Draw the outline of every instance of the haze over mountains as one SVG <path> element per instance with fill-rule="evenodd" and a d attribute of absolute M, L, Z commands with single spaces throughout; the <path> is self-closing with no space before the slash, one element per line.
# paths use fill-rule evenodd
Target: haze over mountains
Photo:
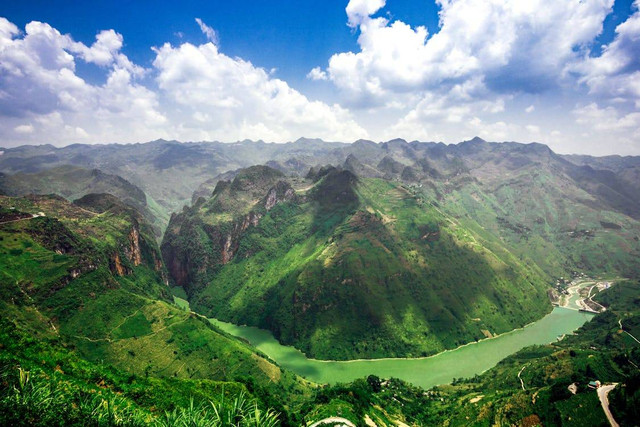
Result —
<path fill-rule="evenodd" d="M 60 148 L 49 145 L 27 146 L 5 149 L 0 159 L 0 170 L 4 173 L 34 173 L 62 165 L 71 165 L 121 176 L 140 188 L 152 198 L 151 203 L 158 203 L 160 212 L 155 214 L 166 223 L 169 213 L 178 210 L 191 199 L 193 192 L 208 179 L 211 190 L 215 187 L 215 175 L 258 164 L 268 164 L 287 173 L 305 174 L 311 166 L 319 166 L 328 164 L 341 165 L 348 160 L 353 162 L 352 168 L 358 168 L 360 163 L 369 168 L 358 171 L 366 176 L 392 177 L 399 178 L 403 174 L 408 181 L 416 171 L 422 174 L 430 172 L 435 177 L 463 172 L 480 179 L 478 169 L 494 157 L 494 162 L 499 162 L 492 169 L 493 174 L 538 163 L 555 165 L 576 178 L 578 185 L 603 185 L 612 189 L 599 188 L 605 198 L 630 197 L 629 213 L 639 197 L 637 190 L 638 157 L 609 156 L 597 158 L 590 156 L 564 156 L 555 154 L 540 144 L 488 143 L 478 137 L 455 145 L 439 143 L 408 142 L 398 139 L 378 144 L 363 139 L 351 144 L 303 138 L 288 144 L 274 144 L 246 140 L 238 143 L 199 142 L 187 143 L 159 140 L 144 144 L 72 145 Z M 394 165 L 381 163 L 387 157 L 398 162 L 394 173 Z M 501 161 L 498 156 L 507 156 Z"/>

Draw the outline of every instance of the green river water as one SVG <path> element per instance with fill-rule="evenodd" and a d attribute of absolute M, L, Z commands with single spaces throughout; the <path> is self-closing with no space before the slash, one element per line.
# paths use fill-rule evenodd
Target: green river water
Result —
<path fill-rule="evenodd" d="M 400 358 L 345 361 L 326 361 L 310 359 L 297 349 L 280 344 L 269 331 L 247 326 L 240 326 L 210 318 L 213 324 L 228 333 L 246 340 L 281 366 L 318 383 L 329 383 L 346 382 L 373 374 L 383 378 L 396 377 L 425 388 L 430 388 L 436 385 L 450 383 L 454 378 L 474 376 L 494 366 L 501 360 L 527 346 L 553 342 L 563 335 L 573 332 L 593 317 L 594 315 L 567 308 L 555 307 L 552 312 L 541 319 L 523 328 L 506 333 L 493 338 L 471 343 L 453 350 L 449 350 L 430 357 L 405 359 Z M 175 299 L 181 306 L 188 307 L 188 303 L 183 300 Z"/>

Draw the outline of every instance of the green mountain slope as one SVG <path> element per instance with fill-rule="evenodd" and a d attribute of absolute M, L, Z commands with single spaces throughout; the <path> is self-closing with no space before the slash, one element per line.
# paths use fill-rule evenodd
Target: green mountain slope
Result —
<path fill-rule="evenodd" d="M 358 178 L 349 171 L 323 169 L 308 181 L 289 179 L 268 167 L 254 167 L 238 174 L 232 182 L 219 182 L 212 198 L 173 216 L 162 245 L 163 256 L 175 283 L 186 288 L 195 310 L 226 320 L 269 328 L 284 343 L 292 344 L 314 357 L 336 359 L 360 357 L 416 356 L 430 354 L 526 324 L 549 311 L 544 274 L 538 268 L 527 265 L 501 246 L 499 240 L 488 241 L 399 184 L 378 179 Z"/>
<path fill-rule="evenodd" d="M 609 426 L 595 389 L 589 388 L 589 382 L 599 380 L 602 384 L 619 383 L 609 394 L 610 409 L 619 425 L 637 425 L 640 400 L 640 345 L 628 335 L 640 336 L 640 283 L 636 281 L 620 281 L 610 288 L 596 295 L 594 299 L 607 306 L 607 311 L 597 315 L 574 334 L 549 345 L 528 347 L 507 358 L 486 372 L 473 378 L 455 380 L 453 384 L 440 386 L 426 391 L 396 379 L 383 379 L 373 376 L 348 384 L 322 388 L 308 401 L 303 410 L 316 418 L 342 413 L 355 422 L 369 420 L 379 425 L 398 425 L 398 421 L 411 426 L 439 425 L 462 426 L 514 425 L 519 426 L 551 425 L 556 426 Z M 568 389 L 573 384 L 575 393 Z"/>
<path fill-rule="evenodd" d="M 34 196 L 23 198 L 0 197 L 0 312 L 3 318 L 22 330 L 33 331 L 42 330 L 90 362 L 109 364 L 128 374 L 163 378 L 226 381 L 241 380 L 268 396 L 304 395 L 308 390 L 308 384 L 256 353 L 246 344 L 230 337 L 213 327 L 207 320 L 173 305 L 159 251 L 151 230 L 141 215 L 111 195 L 90 194 L 72 204 L 56 196 Z"/>
<path fill-rule="evenodd" d="M 160 237 L 168 221 L 168 215 L 158 208 L 157 203 L 151 199 L 139 188 L 119 176 L 105 173 L 97 169 L 90 170 L 78 167 L 67 165 L 44 170 L 36 173 L 17 173 L 12 175 L 0 173 L 0 193 L 9 196 L 13 196 L 57 194 L 71 201 L 78 199 L 88 194 L 97 193 L 95 194 L 105 193 L 113 195 L 126 204 L 133 207 L 144 215 L 147 221 L 154 226 L 154 233 Z"/>
<path fill-rule="evenodd" d="M 611 273 L 633 278 L 637 271 L 637 260 L 640 255 L 640 222 L 602 202 L 598 197 L 578 187 L 570 177 L 539 164 L 533 164 L 513 170 L 509 175 L 459 184 L 454 181 L 436 183 L 435 190 L 427 187 L 421 190 L 438 198 L 442 209 L 459 218 L 462 223 L 478 232 L 499 237 L 504 244 L 521 257 L 528 257 L 552 277 L 570 277 L 573 271 L 582 271 L 591 274 Z"/>

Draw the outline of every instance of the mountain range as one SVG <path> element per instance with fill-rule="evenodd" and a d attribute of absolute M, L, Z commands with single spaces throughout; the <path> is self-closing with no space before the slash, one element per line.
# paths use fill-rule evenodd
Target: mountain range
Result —
<path fill-rule="evenodd" d="M 280 340 L 318 359 L 340 359 L 426 356 L 519 328 L 544 316 L 572 277 L 582 275 L 631 279 L 620 291 L 603 292 L 601 300 L 635 329 L 633 289 L 640 273 L 640 157 L 558 155 L 542 144 L 494 143 L 477 138 L 454 145 L 393 139 L 383 143 L 361 140 L 350 144 L 305 138 L 285 144 L 244 141 L 236 143 L 159 141 L 127 145 L 26 146 L 0 150 L 0 235 L 2 346 L 1 369 L 12 382 L 16 366 L 40 373 L 32 380 L 54 390 L 72 387 L 76 410 L 64 416 L 82 418 L 81 396 L 98 391 L 113 400 L 119 395 L 118 412 L 132 407 L 143 420 L 157 420 L 154 410 L 170 411 L 188 407 L 187 394 L 204 401 L 224 401 L 224 390 L 247 391 L 262 409 L 275 408 L 285 425 L 296 425 L 338 406 L 364 417 L 366 398 L 379 403 L 378 418 L 419 424 L 446 415 L 464 424 L 455 414 L 485 419 L 465 402 L 422 408 L 388 402 L 376 378 L 325 390 L 280 367 L 245 342 L 220 331 L 202 316 L 268 329 Z M 456 399 L 481 389 L 495 390 L 491 402 L 525 408 L 519 413 L 493 412 L 493 421 L 522 422 L 531 411 L 548 422 L 566 411 L 545 379 L 539 385 L 546 410 L 517 403 L 518 387 L 501 396 L 497 372 L 512 372 L 514 357 L 477 380 L 433 391 Z M 639 359 L 612 331 L 617 320 L 604 313 L 579 336 L 596 337 L 603 349 L 600 375 L 627 382 L 626 361 Z M 579 363 L 589 363 L 588 338 L 580 338 L 559 350 L 552 346 L 527 353 L 533 370 L 556 364 L 557 352 L 579 349 L 572 370 L 581 380 L 590 376 Z M 423 391 L 395 382 L 397 395 L 415 403 Z M 619 405 L 631 418 L 633 394 L 619 396 Z M 173 305 L 174 295 L 188 299 L 193 313 Z"/>

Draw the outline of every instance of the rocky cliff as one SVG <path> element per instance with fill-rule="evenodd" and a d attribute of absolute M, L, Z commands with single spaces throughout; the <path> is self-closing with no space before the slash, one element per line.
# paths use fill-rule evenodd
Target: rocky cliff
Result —
<path fill-rule="evenodd" d="M 257 227 L 264 215 L 280 203 L 295 200 L 297 196 L 295 191 L 281 172 L 266 166 L 255 166 L 242 171 L 231 181 L 219 181 L 210 200 L 200 199 L 191 207 L 185 207 L 182 213 L 172 215 L 162 245 L 162 255 L 173 283 L 184 288 L 189 294 L 205 286 L 209 276 L 222 266 L 232 261 L 237 254 L 242 236 L 252 227 Z"/>

